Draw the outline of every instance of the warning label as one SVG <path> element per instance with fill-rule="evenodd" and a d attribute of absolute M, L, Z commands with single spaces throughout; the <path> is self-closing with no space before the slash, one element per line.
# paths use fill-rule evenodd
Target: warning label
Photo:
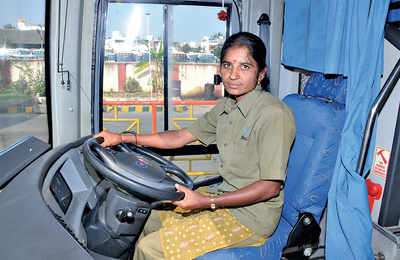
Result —
<path fill-rule="evenodd" d="M 374 162 L 373 160 L 372 171 L 373 173 L 386 179 L 388 167 L 390 156 L 390 151 L 386 149 L 379 147 L 375 147 Z"/>

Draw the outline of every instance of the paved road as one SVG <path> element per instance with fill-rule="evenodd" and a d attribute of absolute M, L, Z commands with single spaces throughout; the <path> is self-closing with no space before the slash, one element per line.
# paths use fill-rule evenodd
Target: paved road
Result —
<path fill-rule="evenodd" d="M 2 113 L 0 116 L 0 150 L 2 150 L 8 146 L 13 144 L 22 138 L 28 135 L 34 136 L 48 143 L 48 139 L 47 116 L 44 114 L 22 113 Z"/>

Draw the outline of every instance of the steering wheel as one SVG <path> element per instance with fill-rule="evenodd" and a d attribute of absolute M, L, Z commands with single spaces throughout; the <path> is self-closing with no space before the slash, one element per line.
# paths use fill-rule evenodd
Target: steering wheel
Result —
<path fill-rule="evenodd" d="M 182 169 L 170 161 L 165 159 L 161 156 L 145 148 L 133 145 L 133 149 L 125 144 L 118 145 L 121 151 L 117 151 L 107 148 L 102 147 L 99 143 L 104 138 L 90 138 L 83 144 L 83 154 L 87 160 L 98 173 L 115 184 L 122 189 L 148 202 L 176 200 L 180 200 L 184 198 L 184 192 L 176 192 L 175 185 L 177 183 L 193 190 L 193 181 Z"/>

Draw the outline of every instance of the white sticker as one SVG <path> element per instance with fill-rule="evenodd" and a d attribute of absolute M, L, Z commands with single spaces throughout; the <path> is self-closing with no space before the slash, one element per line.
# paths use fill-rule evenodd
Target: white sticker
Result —
<path fill-rule="evenodd" d="M 373 160 L 372 171 L 375 175 L 385 178 L 386 178 L 389 163 L 390 155 L 390 150 L 388 150 L 384 148 L 379 147 L 375 147 L 374 162 Z"/>

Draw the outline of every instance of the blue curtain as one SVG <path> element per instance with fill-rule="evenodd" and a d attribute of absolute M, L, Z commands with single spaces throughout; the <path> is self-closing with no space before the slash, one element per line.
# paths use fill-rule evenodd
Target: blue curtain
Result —
<path fill-rule="evenodd" d="M 346 119 L 344 127 L 334 174 L 328 198 L 326 247 L 326 259 L 374 259 L 371 247 L 372 223 L 369 210 L 365 180 L 356 171 L 364 131 L 369 111 L 380 87 L 380 78 L 383 68 L 383 50 L 384 26 L 388 8 L 389 0 L 285 0 L 285 19 L 282 64 L 328 74 L 342 74 L 347 76 L 346 111 Z M 369 155 L 364 169 L 369 170 L 371 163 L 371 155 L 374 149 L 369 149 Z M 374 139 L 370 145 L 373 147 Z"/>

